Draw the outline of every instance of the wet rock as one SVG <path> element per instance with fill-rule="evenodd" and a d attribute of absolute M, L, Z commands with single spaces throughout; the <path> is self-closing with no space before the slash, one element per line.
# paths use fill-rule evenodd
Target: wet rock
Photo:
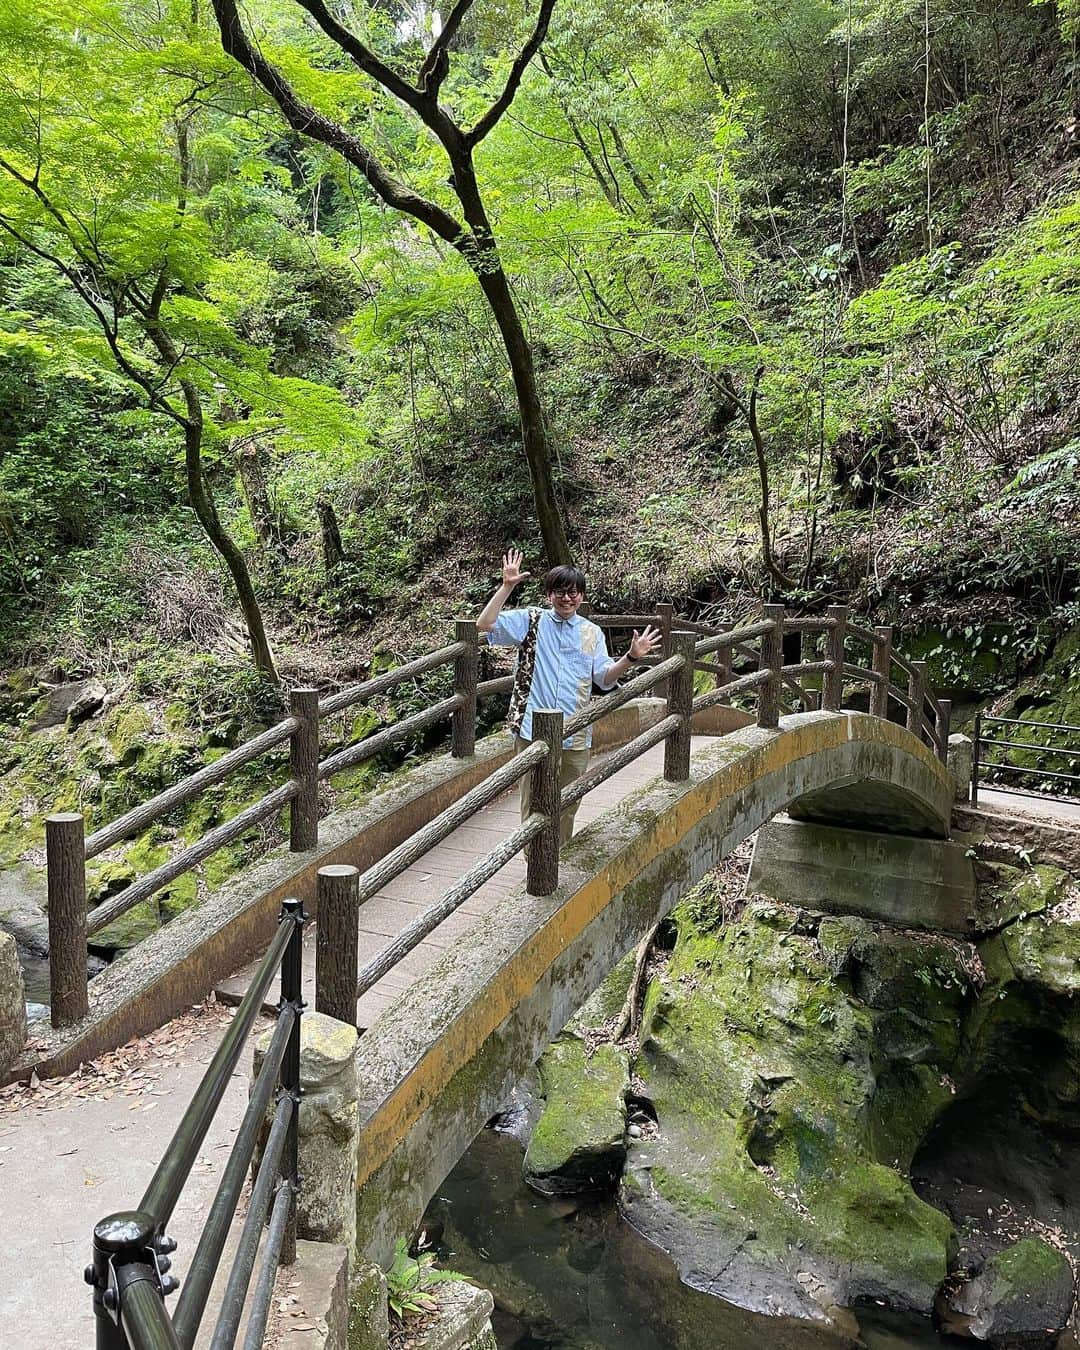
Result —
<path fill-rule="evenodd" d="M 599 1045 L 590 1056 L 582 1039 L 565 1033 L 545 1052 L 540 1068 L 545 1104 L 525 1154 L 524 1177 L 532 1188 L 546 1195 L 601 1194 L 610 1191 L 621 1173 L 626 1153 L 626 1093 L 629 1087 L 627 1052 L 611 1045 Z"/>
<path fill-rule="evenodd" d="M 1044 1241 L 1029 1236 L 991 1256 L 980 1271 L 963 1282 L 960 1287 L 943 1294 L 937 1304 L 941 1329 L 947 1333 L 975 1338 L 1006 1350 L 1028 1350 L 1051 1345 L 1067 1325 L 1075 1296 L 1073 1271 L 1066 1256 Z"/>

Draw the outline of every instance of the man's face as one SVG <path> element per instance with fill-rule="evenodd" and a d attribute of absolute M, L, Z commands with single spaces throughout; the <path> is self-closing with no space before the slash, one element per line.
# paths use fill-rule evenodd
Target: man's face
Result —
<path fill-rule="evenodd" d="M 567 619 L 575 614 L 584 599 L 583 593 L 575 588 L 569 587 L 559 587 L 547 593 L 547 601 L 561 619 Z"/>

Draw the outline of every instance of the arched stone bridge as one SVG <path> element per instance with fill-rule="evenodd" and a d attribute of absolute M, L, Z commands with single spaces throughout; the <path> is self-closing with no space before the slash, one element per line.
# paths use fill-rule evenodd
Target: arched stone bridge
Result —
<path fill-rule="evenodd" d="M 799 713 L 783 717 L 775 730 L 748 726 L 695 747 L 686 782 L 654 780 L 632 794 L 575 838 L 560 856 L 560 883 L 553 894 L 537 898 L 519 887 L 446 951 L 420 982 L 399 997 L 378 1023 L 377 1034 L 362 1038 L 358 1053 L 362 1121 L 358 1164 L 359 1242 L 370 1256 L 379 1260 L 417 1219 L 443 1177 L 566 1022 L 621 958 L 663 917 L 683 892 L 782 810 L 798 821 L 823 823 L 826 837 L 853 830 L 856 845 L 888 835 L 920 838 L 926 848 L 947 835 L 956 784 L 945 765 L 914 734 L 880 717 L 847 711 Z M 923 927 L 956 927 L 953 912 L 921 915 Z"/>

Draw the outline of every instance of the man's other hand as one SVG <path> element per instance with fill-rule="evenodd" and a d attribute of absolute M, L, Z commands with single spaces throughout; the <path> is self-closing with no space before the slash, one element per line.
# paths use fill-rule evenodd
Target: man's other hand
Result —
<path fill-rule="evenodd" d="M 658 652 L 662 644 L 661 629 L 648 626 L 641 632 L 634 630 L 628 653 L 632 660 L 639 661 Z"/>

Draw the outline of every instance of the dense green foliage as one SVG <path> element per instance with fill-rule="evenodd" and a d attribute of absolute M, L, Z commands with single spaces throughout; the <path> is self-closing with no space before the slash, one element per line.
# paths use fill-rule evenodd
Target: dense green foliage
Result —
<path fill-rule="evenodd" d="M 939 677 L 971 684 L 970 647 L 994 652 L 997 683 L 1036 660 L 1063 623 L 1076 623 L 1078 481 L 1077 276 L 1080 217 L 1071 8 L 1018 0 L 806 0 L 764 7 L 747 0 L 560 0 L 511 108 L 475 152 L 479 181 L 534 352 L 570 535 L 605 601 L 744 600 L 765 588 L 794 604 L 840 598 L 926 633 Z M 71 675 L 131 662 L 175 641 L 227 653 L 243 649 L 233 590 L 192 517 L 178 409 L 193 388 L 205 422 L 201 463 L 226 527 L 244 552 L 286 669 L 347 673 L 338 634 L 401 645 L 401 616 L 419 641 L 484 594 L 493 557 L 512 540 L 536 554 L 536 533 L 505 353 L 468 263 L 415 220 L 387 209 L 344 159 L 294 132 L 246 73 L 223 53 L 213 14 L 192 3 L 0 4 L 0 386 L 0 633 L 9 663 L 41 663 Z M 252 31 L 302 97 L 375 150 L 400 181 L 449 211 L 455 200 L 438 147 L 418 118 L 353 65 L 294 5 L 250 5 Z M 466 126 L 500 89 L 536 11 L 481 2 L 464 14 L 439 99 Z M 359 7 L 350 21 L 393 71 L 412 79 L 432 38 L 433 11 Z"/>

